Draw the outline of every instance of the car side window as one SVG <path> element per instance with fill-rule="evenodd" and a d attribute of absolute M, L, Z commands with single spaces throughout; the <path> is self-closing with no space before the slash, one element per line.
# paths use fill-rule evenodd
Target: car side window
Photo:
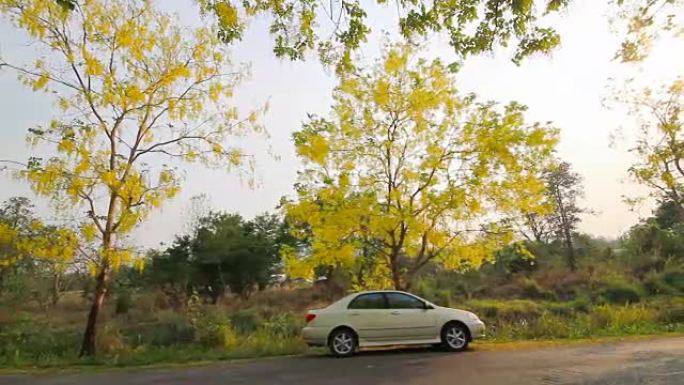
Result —
<path fill-rule="evenodd" d="M 415 297 L 400 293 L 386 293 L 387 298 L 390 309 L 425 309 L 425 303 Z"/>
<path fill-rule="evenodd" d="M 364 294 L 358 296 L 351 301 L 348 307 L 350 309 L 385 309 L 387 308 L 384 296 L 380 293 L 370 293 Z"/>

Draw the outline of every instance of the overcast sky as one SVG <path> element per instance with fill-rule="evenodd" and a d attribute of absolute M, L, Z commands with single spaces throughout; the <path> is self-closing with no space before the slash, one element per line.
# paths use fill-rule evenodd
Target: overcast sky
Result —
<path fill-rule="evenodd" d="M 585 205 L 598 213 L 583 219 L 580 230 L 597 235 L 615 238 L 643 216 L 649 215 L 652 207 L 646 206 L 634 213 L 622 201 L 622 196 L 643 193 L 643 189 L 628 182 L 626 170 L 633 160 L 627 150 L 630 144 L 630 130 L 626 129 L 613 147 L 610 138 L 620 126 L 630 124 L 623 111 L 607 110 L 600 101 L 607 95 L 608 79 L 635 76 L 648 84 L 672 81 L 684 56 L 684 51 L 679 43 L 660 44 L 641 70 L 612 60 L 620 38 L 609 30 L 607 6 L 600 2 L 589 0 L 576 0 L 566 13 L 550 20 L 562 36 L 562 46 L 549 57 L 539 56 L 527 60 L 519 67 L 510 62 L 510 52 L 500 51 L 494 54 L 469 59 L 456 77 L 463 93 L 474 92 L 484 99 L 506 102 L 515 100 L 529 106 L 528 121 L 551 121 L 561 129 L 560 157 L 570 162 L 575 170 L 583 176 L 586 189 Z M 250 150 L 257 155 L 256 188 L 251 188 L 235 175 L 199 168 L 188 168 L 183 193 L 156 213 L 136 231 L 135 240 L 141 245 L 154 246 L 171 240 L 174 234 L 183 230 L 190 197 L 206 193 L 213 209 L 242 213 L 246 217 L 274 209 L 281 196 L 291 194 L 298 166 L 290 136 L 306 118 L 306 113 L 327 114 L 336 79 L 314 60 L 293 63 L 276 59 L 271 52 L 272 45 L 265 23 L 258 21 L 252 25 L 242 42 L 233 48 L 234 62 L 251 62 L 252 78 L 237 91 L 238 106 L 245 109 L 268 100 L 271 107 L 264 121 L 271 138 L 249 141 Z M 0 79 L 0 159 L 26 160 L 29 155 L 24 139 L 27 127 L 49 122 L 54 110 L 49 94 L 35 93 L 19 84 L 13 72 L 1 71 Z M 0 55 L 7 61 L 21 62 L 31 58 L 34 53 L 26 38 L 5 22 L 0 21 Z M 33 196 L 26 184 L 3 174 L 0 178 L 0 201 L 16 195 Z M 377 9 L 370 13 L 370 24 L 376 31 L 394 28 L 396 10 Z M 198 23 L 197 8 L 189 1 L 176 1 L 173 6 L 185 23 Z M 443 36 L 431 40 L 428 52 L 450 62 L 454 57 Z M 375 36 L 362 51 L 369 60 L 377 51 L 379 39 Z M 39 201 L 39 214 L 48 217 L 52 215 L 48 205 Z"/>

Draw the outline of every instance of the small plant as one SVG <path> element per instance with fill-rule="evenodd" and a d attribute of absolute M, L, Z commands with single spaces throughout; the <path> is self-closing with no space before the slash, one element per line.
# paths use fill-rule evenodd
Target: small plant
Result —
<path fill-rule="evenodd" d="M 209 348 L 220 348 L 230 350 L 236 348 L 239 343 L 238 334 L 232 327 L 229 320 L 205 319 L 198 323 L 196 331 L 196 340 L 201 346 Z"/>
<path fill-rule="evenodd" d="M 239 334 L 243 335 L 247 335 L 254 332 L 260 325 L 264 322 L 262 318 L 255 309 L 246 309 L 234 313 L 230 315 L 230 321 L 234 328 Z"/>
<path fill-rule="evenodd" d="M 130 291 L 126 289 L 121 289 L 116 292 L 115 307 L 115 314 L 119 315 L 123 314 L 127 314 L 132 307 L 133 303 L 132 295 Z"/>
<path fill-rule="evenodd" d="M 130 348 L 120 330 L 114 327 L 106 326 L 98 336 L 97 343 L 98 349 L 105 354 L 118 354 L 122 353 L 127 352 Z"/>
<path fill-rule="evenodd" d="M 521 281 L 522 295 L 526 298 L 544 300 L 550 300 L 555 299 L 554 293 L 541 287 L 534 279 L 526 278 Z"/>

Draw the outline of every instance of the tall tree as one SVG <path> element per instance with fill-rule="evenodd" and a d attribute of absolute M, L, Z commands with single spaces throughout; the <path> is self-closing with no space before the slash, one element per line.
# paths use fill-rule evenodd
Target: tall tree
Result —
<path fill-rule="evenodd" d="M 630 175 L 638 182 L 650 188 L 652 197 L 669 203 L 678 214 L 680 221 L 684 221 L 684 126 L 683 122 L 684 114 L 684 79 L 678 79 L 668 86 L 655 89 L 649 88 L 622 93 L 618 95 L 617 99 L 629 107 L 631 115 L 635 118 L 639 126 L 639 134 L 636 144 L 631 150 L 638 160 L 629 169 Z"/>
<path fill-rule="evenodd" d="M 565 9 L 570 0 L 462 0 L 453 1 L 379 0 L 374 1 L 336 0 L 326 2 L 311 0 L 288 0 L 282 1 L 260 0 L 233 1 L 229 0 L 199 0 L 203 12 L 217 16 L 220 25 L 219 36 L 228 43 L 241 38 L 248 21 L 252 16 L 267 16 L 271 22 L 270 31 L 275 41 L 274 51 L 277 56 L 300 60 L 311 50 L 317 49 L 323 62 L 335 62 L 339 73 L 351 69 L 353 53 L 365 42 L 372 28 L 367 15 L 374 7 L 387 8 L 396 16 L 396 22 L 401 33 L 406 39 L 425 37 L 434 32 L 445 32 L 456 54 L 463 58 L 469 55 L 492 51 L 499 46 L 518 45 L 512 60 L 517 63 L 531 54 L 538 52 L 547 53 L 560 44 L 560 37 L 556 31 L 542 22 L 544 17 Z"/>
<path fill-rule="evenodd" d="M 551 230 L 554 234 L 556 239 L 560 240 L 564 244 L 568 267 L 572 270 L 577 269 L 577 263 L 573 241 L 573 236 L 580 221 L 580 214 L 588 211 L 579 207 L 577 200 L 584 195 L 581 176 L 572 171 L 569 162 L 562 162 L 546 172 L 545 179 L 547 187 L 548 198 L 553 210 L 549 217 Z"/>
<path fill-rule="evenodd" d="M 91 259 L 91 268 L 96 278 L 96 286 L 84 333 L 81 355 L 94 355 L 98 315 L 105 299 L 112 271 L 133 259 L 133 252 L 125 242 L 125 236 L 154 209 L 177 194 L 181 185 L 180 176 L 175 167 L 163 160 L 195 162 L 217 167 L 232 168 L 245 164 L 247 159 L 240 148 L 229 145 L 228 138 L 259 127 L 254 124 L 258 116 L 256 111 L 241 120 L 229 101 L 244 74 L 243 68 L 229 68 L 223 45 L 212 28 L 184 28 L 176 18 L 158 10 L 152 1 L 120 0 L 93 0 L 85 2 L 0 0 L 0 13 L 14 25 L 28 33 L 44 55 L 31 64 L 23 65 L 0 60 L 0 67 L 16 70 L 23 83 L 37 91 L 50 91 L 63 113 L 46 126 L 30 129 L 29 140 L 52 148 L 55 155 L 46 160 L 32 158 L 22 175 L 29 181 L 34 191 L 64 205 L 86 211 L 80 229 L 83 239 L 99 242 Z"/>
<path fill-rule="evenodd" d="M 246 297 L 255 289 L 264 289 L 269 282 L 271 276 L 279 261 L 279 240 L 282 234 L 282 221 L 277 216 L 269 215 L 259 216 L 250 221 L 244 221 L 240 215 L 214 213 L 202 219 L 193 242 L 194 260 L 205 289 L 214 303 L 219 299 L 227 286 L 233 292 Z"/>
<path fill-rule="evenodd" d="M 381 282 L 367 282 L 367 286 L 393 286 L 398 289 L 410 289 L 414 277 L 427 263 L 434 262 L 453 268 L 466 264 L 477 266 L 497 248 L 512 239 L 511 230 L 500 221 L 501 217 L 523 207 L 533 213 L 541 199 L 544 184 L 536 177 L 552 152 L 557 139 L 557 130 L 538 124 L 526 124 L 523 116 L 525 107 L 513 102 L 503 109 L 493 103 L 478 103 L 474 96 L 459 96 L 448 70 L 439 60 L 430 62 L 418 58 L 410 46 L 395 46 L 387 50 L 383 59 L 369 70 L 344 77 L 334 92 L 335 101 L 330 119 L 312 116 L 302 129 L 294 134 L 296 149 L 305 166 L 296 185 L 297 200 L 284 205 L 295 230 L 305 227 L 312 239 L 308 254 L 295 253 L 287 256 L 286 266 L 292 275 L 310 276 L 317 265 L 330 265 L 350 268 L 357 263 L 368 240 L 381 241 L 381 249 L 378 253 Z"/>
<path fill-rule="evenodd" d="M 521 234 L 528 240 L 547 245 L 553 241 L 558 241 L 563 245 L 568 266 L 574 270 L 577 266 L 573 236 L 577 229 L 581 214 L 590 214 L 591 210 L 580 207 L 578 200 L 584 196 L 584 190 L 581 176 L 572 170 L 569 162 L 561 161 L 544 170 L 540 177 L 545 181 L 546 192 L 542 205 L 543 209 L 536 213 L 522 212 Z"/>

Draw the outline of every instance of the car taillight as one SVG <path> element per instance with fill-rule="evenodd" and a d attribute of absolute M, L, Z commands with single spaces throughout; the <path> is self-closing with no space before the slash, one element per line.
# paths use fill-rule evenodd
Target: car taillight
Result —
<path fill-rule="evenodd" d="M 314 314 L 308 313 L 305 318 L 307 323 L 310 322 L 316 318 L 316 315 Z"/>

